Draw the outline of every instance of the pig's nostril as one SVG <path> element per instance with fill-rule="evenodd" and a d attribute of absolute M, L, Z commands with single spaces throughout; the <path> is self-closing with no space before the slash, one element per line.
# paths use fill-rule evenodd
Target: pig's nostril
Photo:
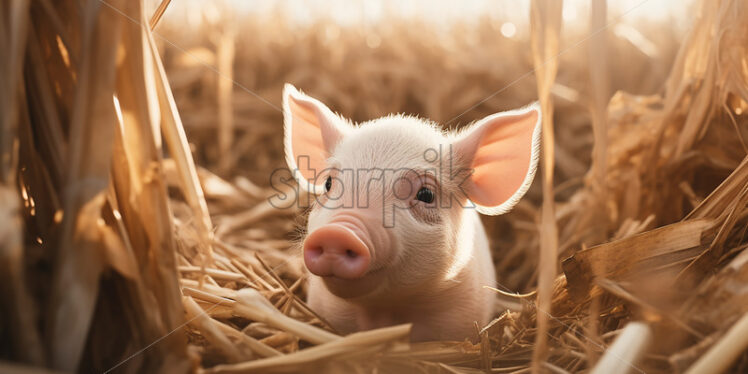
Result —
<path fill-rule="evenodd" d="M 330 224 L 321 227 L 314 231 L 306 238 L 303 248 L 305 265 L 311 273 L 320 276 L 333 276 L 345 279 L 357 279 L 365 274 L 371 261 L 371 256 L 369 250 L 359 237 L 349 229 L 335 224 Z"/>
<path fill-rule="evenodd" d="M 305 249 L 305 251 L 307 251 L 311 257 L 316 258 L 322 255 L 324 251 L 322 246 L 313 246 Z"/>

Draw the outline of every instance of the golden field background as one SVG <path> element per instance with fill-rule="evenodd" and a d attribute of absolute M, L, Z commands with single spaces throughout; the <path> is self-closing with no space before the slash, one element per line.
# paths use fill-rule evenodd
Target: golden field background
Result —
<path fill-rule="evenodd" d="M 748 26 L 744 21 L 748 3 L 739 0 L 695 1 L 685 20 L 639 18 L 597 1 L 566 23 L 557 1 L 530 1 L 530 13 L 514 19 L 499 11 L 447 23 L 385 13 L 383 18 L 345 24 L 324 16 L 299 23 L 281 10 L 253 13 L 203 2 L 75 1 L 12 0 L 0 5 L 0 46 L 8 56 L 0 64 L 0 246 L 0 372 L 47 372 L 42 367 L 66 372 L 463 372 L 745 372 L 748 327 L 748 237 L 748 127 Z M 543 173 L 512 213 L 485 218 L 499 281 L 494 322 L 476 328 L 475 342 L 408 343 L 408 325 L 340 336 L 304 305 L 305 275 L 296 244 L 303 232 L 304 208 L 277 210 L 268 203 L 272 171 L 285 168 L 282 144 L 281 88 L 288 81 L 343 115 L 360 121 L 396 112 L 420 115 L 454 128 L 495 112 L 539 101 L 552 120 L 544 124 Z M 514 37 L 504 36 L 509 21 L 517 28 Z"/>
<path fill-rule="evenodd" d="M 452 129 L 496 112 L 520 107 L 538 99 L 528 30 L 509 39 L 499 30 L 506 20 L 485 16 L 475 19 L 453 20 L 441 29 L 427 20 L 391 19 L 363 26 L 339 25 L 329 18 L 313 19 L 307 24 L 295 23 L 281 7 L 264 15 L 245 14 L 246 19 L 226 8 L 203 6 L 195 10 L 196 16 L 166 20 L 159 30 L 165 67 L 198 163 L 224 177 L 245 177 L 258 186 L 268 187 L 273 170 L 286 167 L 282 147 L 282 114 L 279 110 L 283 84 L 288 81 L 353 121 L 363 121 L 393 113 L 407 113 L 429 118 Z M 564 38 L 558 78 L 554 86 L 556 142 L 556 162 L 555 181 L 558 199 L 567 198 L 583 184 L 582 178 L 590 166 L 593 142 L 589 110 L 588 55 L 586 29 L 577 27 Z M 651 20 L 634 18 L 634 25 L 615 23 L 624 32 L 634 28 L 659 32 L 645 32 L 656 49 L 655 59 L 646 54 L 647 48 L 614 34 L 614 27 L 607 29 L 610 92 L 622 91 L 646 96 L 660 91 L 683 35 Z M 491 230 L 504 284 L 517 292 L 532 289 L 537 263 L 537 212 L 541 198 L 538 178 L 517 212 L 501 217 L 482 217 Z M 288 229 L 268 229 L 270 236 L 288 236 Z M 529 236 L 524 240 L 514 238 L 517 226 Z M 230 140 L 221 148 L 220 134 L 222 127 Z M 517 246 L 508 257 L 504 252 Z M 621 16 L 610 14 L 611 21 Z M 185 29 L 197 30 L 186 34 Z"/>

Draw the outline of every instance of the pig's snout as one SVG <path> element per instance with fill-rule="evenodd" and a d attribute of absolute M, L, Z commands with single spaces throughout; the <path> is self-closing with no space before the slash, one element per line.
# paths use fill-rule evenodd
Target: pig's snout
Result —
<path fill-rule="evenodd" d="M 354 279 L 362 277 L 368 269 L 371 261 L 371 254 L 369 249 L 362 239 L 350 229 L 338 224 L 327 224 L 313 231 L 304 241 L 303 250 L 305 263 L 310 272 L 319 276 L 332 276 L 343 279 Z"/>

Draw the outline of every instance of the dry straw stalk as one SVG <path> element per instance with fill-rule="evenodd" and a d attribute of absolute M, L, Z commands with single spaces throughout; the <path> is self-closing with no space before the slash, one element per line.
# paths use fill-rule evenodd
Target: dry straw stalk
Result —
<path fill-rule="evenodd" d="M 323 20 L 307 28 L 294 26 L 279 15 L 237 21 L 225 8 L 180 22 L 170 10 L 182 2 L 161 1 L 152 14 L 141 1 L 110 0 L 58 1 L 8 0 L 0 8 L 0 138 L 0 340 L 0 372 L 329 372 L 567 372 L 626 369 L 616 363 L 621 357 L 646 372 L 744 372 L 748 273 L 748 66 L 748 3 L 736 0 L 700 1 L 694 13 L 693 25 L 680 44 L 664 25 L 643 27 L 647 45 L 616 25 L 596 33 L 611 15 L 600 1 L 593 4 L 587 48 L 572 49 L 573 30 L 562 29 L 560 1 L 532 1 L 531 34 L 505 39 L 491 20 L 456 25 L 446 34 L 412 20 L 348 28 Z M 418 113 L 453 127 L 539 98 L 544 112 L 543 176 L 511 214 L 484 220 L 491 237 L 499 279 L 494 322 L 477 327 L 474 341 L 409 343 L 409 324 L 342 336 L 304 303 L 305 276 L 297 245 L 307 200 L 285 210 L 271 206 L 268 176 L 283 165 L 279 104 L 281 87 L 288 80 L 347 116 L 361 120 L 396 112 Z M 536 79 L 514 80 L 534 68 Z"/>

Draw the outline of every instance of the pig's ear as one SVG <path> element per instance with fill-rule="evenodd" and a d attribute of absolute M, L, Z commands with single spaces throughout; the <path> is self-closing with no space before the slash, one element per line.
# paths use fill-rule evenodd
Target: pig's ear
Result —
<path fill-rule="evenodd" d="M 468 197 L 476 206 L 478 212 L 488 215 L 496 215 L 505 213 L 511 209 L 525 193 L 533 180 L 539 157 L 541 118 L 540 106 L 536 103 L 525 108 L 491 115 L 479 121 L 465 131 L 459 134 L 453 144 L 453 150 L 463 165 L 467 165 L 472 170 L 472 174 L 462 186 Z"/>
<path fill-rule="evenodd" d="M 347 123 L 319 101 L 300 92 L 292 84 L 285 84 L 283 94 L 284 136 L 285 157 L 288 165 L 301 188 L 316 193 L 323 192 L 324 180 L 317 180 L 319 173 L 326 168 L 326 162 L 345 133 L 351 127 Z"/>

